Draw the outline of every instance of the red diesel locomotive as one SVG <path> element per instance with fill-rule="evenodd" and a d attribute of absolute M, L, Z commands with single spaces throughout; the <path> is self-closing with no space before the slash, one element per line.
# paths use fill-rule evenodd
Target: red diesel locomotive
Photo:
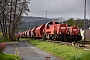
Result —
<path fill-rule="evenodd" d="M 26 37 L 27 36 L 31 38 L 39 38 L 52 40 L 63 41 L 78 41 L 82 39 L 82 36 L 81 36 L 79 28 L 75 26 L 70 26 L 70 27 L 66 24 L 59 24 L 58 22 L 52 21 L 50 22 L 49 22 L 45 24 L 43 24 L 37 27 L 35 27 L 29 30 L 25 31 L 23 32 L 25 33 L 22 32 L 17 35 L 19 37 Z"/>

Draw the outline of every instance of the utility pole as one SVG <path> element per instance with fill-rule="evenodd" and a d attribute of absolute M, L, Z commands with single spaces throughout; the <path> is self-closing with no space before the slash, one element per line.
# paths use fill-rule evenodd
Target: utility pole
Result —
<path fill-rule="evenodd" d="M 49 11 L 45 11 L 46 13 L 46 21 L 47 19 L 47 12 Z"/>
<path fill-rule="evenodd" d="M 86 39 L 86 0 L 85 0 L 84 5 L 84 42 Z"/>

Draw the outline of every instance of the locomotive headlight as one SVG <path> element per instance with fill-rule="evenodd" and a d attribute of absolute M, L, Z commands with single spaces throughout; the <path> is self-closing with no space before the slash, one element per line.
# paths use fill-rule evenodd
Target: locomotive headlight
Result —
<path fill-rule="evenodd" d="M 60 33 L 61 35 L 61 32 Z"/>
<path fill-rule="evenodd" d="M 68 33 L 69 35 L 69 32 Z"/>
<path fill-rule="evenodd" d="M 65 27 L 61 27 L 61 29 L 65 29 Z"/>
<path fill-rule="evenodd" d="M 75 33 L 78 34 L 78 32 Z"/>

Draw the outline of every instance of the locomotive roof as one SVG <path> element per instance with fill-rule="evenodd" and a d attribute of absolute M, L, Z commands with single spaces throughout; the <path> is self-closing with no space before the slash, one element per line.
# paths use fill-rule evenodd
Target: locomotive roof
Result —
<path fill-rule="evenodd" d="M 54 24 L 52 23 L 55 22 L 55 24 L 59 24 L 60 23 L 53 21 L 49 21 L 51 22 L 46 23 L 46 25 L 50 24 Z"/>

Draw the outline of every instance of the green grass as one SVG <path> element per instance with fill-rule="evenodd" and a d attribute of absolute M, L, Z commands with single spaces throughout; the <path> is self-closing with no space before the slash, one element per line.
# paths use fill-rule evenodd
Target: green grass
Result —
<path fill-rule="evenodd" d="M 29 42 L 30 40 L 30 43 L 41 49 L 46 51 L 56 56 L 61 57 L 63 58 L 61 59 L 70 60 L 90 60 L 90 51 L 85 51 L 84 49 L 80 48 L 78 48 L 78 49 L 72 46 L 61 45 L 51 42 L 43 42 L 40 40 L 31 40 L 30 38 Z"/>
<path fill-rule="evenodd" d="M 0 53 L 0 60 L 20 60 L 20 57 L 16 55 L 10 54 L 6 54 Z"/>
<path fill-rule="evenodd" d="M 31 38 L 19 38 L 19 40 L 22 40 L 20 41 L 25 40 L 29 40 Z"/>
<path fill-rule="evenodd" d="M 8 40 L 0 39 L 0 42 L 17 42 L 17 40 L 15 41 Z"/>

